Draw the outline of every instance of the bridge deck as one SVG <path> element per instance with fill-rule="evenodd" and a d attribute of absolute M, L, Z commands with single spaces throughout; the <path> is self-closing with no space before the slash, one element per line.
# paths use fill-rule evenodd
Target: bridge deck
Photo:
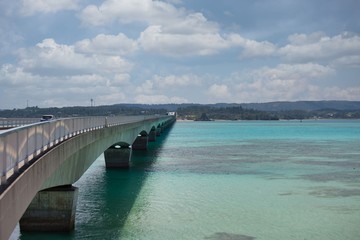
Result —
<path fill-rule="evenodd" d="M 7 239 L 38 191 L 56 186 L 71 184 L 78 180 L 85 171 L 100 154 L 115 143 L 122 141 L 132 144 L 139 134 L 145 131 L 149 134 L 154 128 L 160 128 L 175 121 L 175 116 L 122 116 L 118 117 L 95 117 L 59 119 L 46 122 L 39 122 L 7 130 L 0 133 L 0 188 L 3 188 L 0 192 L 0 239 Z"/>
<path fill-rule="evenodd" d="M 0 134 L 0 186 L 7 184 L 8 179 L 19 171 L 19 169 L 25 165 L 34 158 L 42 154 L 49 149 L 67 139 L 82 133 L 106 127 L 110 127 L 128 123 L 154 119 L 158 119 L 160 116 L 120 116 L 116 117 L 92 117 L 72 118 L 58 119 L 53 121 L 41 122 L 37 119 L 36 123 L 33 123 L 36 119 L 15 119 L 4 121 L 5 120 L 0 121 L 2 127 L 10 127 L 32 123 L 24 126 L 10 129 L 1 133 Z"/>

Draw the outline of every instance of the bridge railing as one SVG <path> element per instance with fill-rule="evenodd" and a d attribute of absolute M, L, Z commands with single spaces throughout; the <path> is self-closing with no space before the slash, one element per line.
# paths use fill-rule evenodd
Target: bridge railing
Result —
<path fill-rule="evenodd" d="M 0 118 L 0 129 L 6 129 L 20 126 L 37 122 L 40 120 L 37 118 Z"/>
<path fill-rule="evenodd" d="M 46 122 L 40 122 L 24 126 L 11 129 L 0 133 L 0 185 L 6 184 L 9 178 L 18 172 L 20 168 L 36 157 L 42 154 L 50 148 L 73 136 L 86 132 L 106 127 L 150 119 L 159 118 L 159 116 L 119 116 L 115 117 L 92 117 L 59 119 Z"/>

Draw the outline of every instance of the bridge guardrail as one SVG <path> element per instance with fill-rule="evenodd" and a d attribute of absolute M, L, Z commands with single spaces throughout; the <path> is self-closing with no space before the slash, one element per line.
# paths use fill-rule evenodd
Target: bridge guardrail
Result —
<path fill-rule="evenodd" d="M 0 129 L 6 129 L 20 126 L 37 122 L 39 121 L 39 118 L 0 118 Z"/>
<path fill-rule="evenodd" d="M 9 178 L 19 171 L 20 168 L 36 157 L 55 145 L 56 145 L 69 138 L 82 133 L 106 127 L 150 119 L 159 118 L 159 116 L 117 116 L 115 117 L 88 117 L 56 119 L 52 121 L 35 123 L 28 125 L 7 130 L 1 133 L 0 134 L 0 185 L 6 184 Z"/>

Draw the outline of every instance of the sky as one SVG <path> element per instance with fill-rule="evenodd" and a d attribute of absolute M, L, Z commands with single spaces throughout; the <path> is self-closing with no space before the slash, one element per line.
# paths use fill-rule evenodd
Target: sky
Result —
<path fill-rule="evenodd" d="M 160 0 L 0 0 L 0 109 L 24 108 L 28 106 L 49 107 L 107 105 L 122 103 L 160 104 L 165 103 L 237 103 L 312 100 L 360 100 L 360 0 Z"/>

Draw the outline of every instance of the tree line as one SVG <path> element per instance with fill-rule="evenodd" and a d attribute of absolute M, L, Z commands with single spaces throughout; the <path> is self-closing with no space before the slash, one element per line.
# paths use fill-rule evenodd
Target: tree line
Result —
<path fill-rule="evenodd" d="M 272 120 L 287 119 L 287 120 L 300 119 L 360 119 L 360 110 L 337 110 L 333 109 L 313 110 L 309 111 L 303 110 L 294 110 L 272 111 L 263 111 L 251 109 L 247 109 L 240 106 L 232 107 L 215 107 L 204 105 L 200 105 L 198 106 L 191 106 L 183 108 L 178 108 L 177 111 L 178 117 L 182 119 L 193 120 L 205 120 L 210 119 L 217 120 Z"/>
<path fill-rule="evenodd" d="M 194 104 L 187 105 L 179 104 L 180 105 L 172 104 L 169 109 L 166 105 L 152 105 L 130 104 L 115 104 L 117 105 L 97 106 L 80 106 L 57 108 L 49 108 L 29 107 L 22 109 L 14 109 L 0 110 L 0 117 L 5 118 L 39 118 L 43 115 L 51 114 L 58 118 L 71 117 L 94 116 L 107 116 L 130 115 L 144 115 L 165 114 L 169 111 L 176 111 L 178 119 L 197 120 L 256 120 L 305 119 L 360 119 L 360 110 L 344 110 L 332 109 L 310 110 L 293 110 L 271 111 L 258 110 L 245 108 L 239 105 L 229 104 L 214 105 Z"/>

